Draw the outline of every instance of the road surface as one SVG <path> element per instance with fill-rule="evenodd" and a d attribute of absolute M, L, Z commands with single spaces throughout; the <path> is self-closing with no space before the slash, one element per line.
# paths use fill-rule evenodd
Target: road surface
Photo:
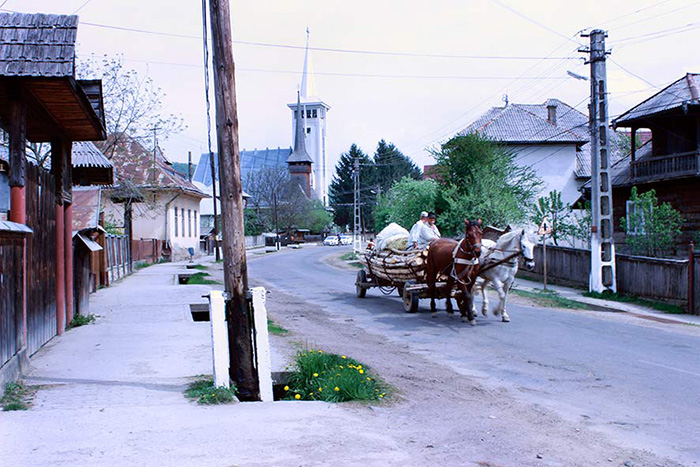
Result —
<path fill-rule="evenodd" d="M 563 418 L 602 432 L 617 444 L 648 451 L 690 465 L 700 462 L 700 331 L 689 326 L 651 323 L 610 313 L 551 309 L 509 303 L 510 323 L 502 323 L 494 317 L 480 318 L 476 327 L 469 326 L 441 311 L 437 318 L 431 318 L 427 301 L 421 300 L 421 313 L 405 314 L 398 295 L 385 296 L 377 289 L 369 290 L 365 299 L 355 297 L 354 271 L 339 269 L 328 264 L 328 258 L 349 250 L 343 247 L 308 247 L 298 251 L 283 252 L 257 257 L 249 263 L 250 278 L 266 282 L 271 288 L 293 294 L 312 304 L 320 306 L 339 320 L 351 320 L 365 331 L 408 346 L 412 352 L 444 365 L 491 388 L 503 390 L 520 400 L 547 407 Z"/>

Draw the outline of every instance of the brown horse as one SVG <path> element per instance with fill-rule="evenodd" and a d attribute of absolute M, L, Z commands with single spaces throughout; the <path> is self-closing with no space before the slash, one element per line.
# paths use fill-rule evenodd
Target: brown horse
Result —
<path fill-rule="evenodd" d="M 465 321 L 465 314 L 468 321 L 472 326 L 476 324 L 473 313 L 471 291 L 478 273 L 479 268 L 478 259 L 481 252 L 482 232 L 481 227 L 482 223 L 481 219 L 474 221 L 465 220 L 465 237 L 458 241 L 452 239 L 442 238 L 431 242 L 426 263 L 426 279 L 428 286 L 428 294 L 431 298 L 431 313 L 436 316 L 435 300 L 437 291 L 435 284 L 438 278 L 443 275 L 447 275 L 447 283 L 445 289 L 445 296 L 447 303 L 447 313 L 453 313 L 450 295 L 455 282 L 462 295 L 456 297 L 462 320 Z"/>

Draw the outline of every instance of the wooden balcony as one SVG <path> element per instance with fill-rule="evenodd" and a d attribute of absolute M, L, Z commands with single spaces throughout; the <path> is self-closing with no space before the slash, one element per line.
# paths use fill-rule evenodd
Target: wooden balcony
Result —
<path fill-rule="evenodd" d="M 682 153 L 663 156 L 654 156 L 642 159 L 631 163 L 632 175 L 635 181 L 649 181 L 689 177 L 700 176 L 700 152 L 694 152 Z"/>

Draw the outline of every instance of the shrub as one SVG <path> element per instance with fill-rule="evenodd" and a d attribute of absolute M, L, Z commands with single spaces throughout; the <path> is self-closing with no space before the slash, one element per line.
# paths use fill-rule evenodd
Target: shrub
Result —
<path fill-rule="evenodd" d="M 234 401 L 237 390 L 236 386 L 232 383 L 231 388 L 219 387 L 215 387 L 214 384 L 213 379 L 208 378 L 206 379 L 198 380 L 192 383 L 185 392 L 185 396 L 188 398 L 197 400 L 198 404 L 208 405 L 229 403 Z"/>
<path fill-rule="evenodd" d="M 285 388 L 286 394 L 285 399 L 294 400 L 320 400 L 328 402 L 362 401 L 381 400 L 387 395 L 387 386 L 372 374 L 370 370 L 355 360 L 342 355 L 327 354 L 320 350 L 309 350 L 297 354 L 294 367 L 287 386 Z"/>

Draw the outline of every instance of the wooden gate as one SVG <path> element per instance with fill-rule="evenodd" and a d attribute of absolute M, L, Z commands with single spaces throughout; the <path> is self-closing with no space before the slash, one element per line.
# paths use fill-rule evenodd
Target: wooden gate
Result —
<path fill-rule="evenodd" d="M 26 272 L 27 276 L 27 347 L 30 356 L 57 333 L 56 301 L 55 292 L 56 288 L 55 253 L 56 218 L 56 202 L 54 178 L 50 173 L 32 164 L 26 164 L 26 207 L 27 225 L 35 232 L 27 240 Z"/>
<path fill-rule="evenodd" d="M 24 240 L 20 238 L 5 238 L 0 231 L 0 368 L 20 350 L 22 338 L 23 302 L 23 265 Z"/>

